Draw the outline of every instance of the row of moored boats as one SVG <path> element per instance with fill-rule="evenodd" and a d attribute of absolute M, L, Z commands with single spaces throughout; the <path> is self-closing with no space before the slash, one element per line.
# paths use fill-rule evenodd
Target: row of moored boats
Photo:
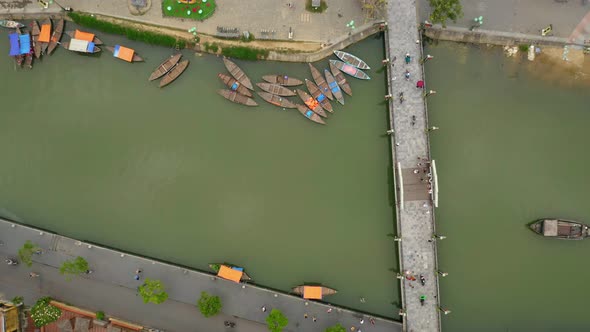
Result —
<path fill-rule="evenodd" d="M 303 81 L 290 76 L 277 74 L 262 76 L 263 81 L 255 84 L 263 91 L 255 91 L 265 101 L 283 109 L 296 109 L 309 120 L 321 124 L 325 124 L 324 118 L 328 118 L 328 113 L 333 113 L 333 108 L 330 101 L 334 99 L 344 106 L 344 93 L 352 97 L 352 90 L 343 73 L 359 79 L 367 80 L 371 78 L 363 70 L 371 69 L 363 60 L 349 53 L 341 51 L 333 52 L 340 60 L 329 59 L 330 70 L 324 69 L 323 75 L 314 65 L 308 63 L 313 81 L 307 79 Z M 247 106 L 258 106 L 251 91 L 254 91 L 254 87 L 250 79 L 238 65 L 225 57 L 224 64 L 230 75 L 222 73 L 218 74 L 219 79 L 230 89 L 217 90 L 219 94 L 230 101 Z M 297 96 L 302 100 L 303 105 L 292 101 L 287 98 Z M 290 88 L 305 84 L 307 91 L 300 89 L 291 90 Z"/>

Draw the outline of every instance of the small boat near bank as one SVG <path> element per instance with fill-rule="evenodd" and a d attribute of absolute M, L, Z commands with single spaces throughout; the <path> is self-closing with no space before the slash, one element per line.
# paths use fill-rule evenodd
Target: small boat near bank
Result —
<path fill-rule="evenodd" d="M 267 83 L 256 83 L 257 86 L 261 89 L 272 94 L 274 94 L 280 96 L 295 96 L 296 94 L 295 92 L 283 86 L 275 84 Z"/>
<path fill-rule="evenodd" d="M 93 42 L 96 45 L 102 45 L 103 43 L 95 34 L 78 30 L 73 31 L 66 31 L 66 35 L 74 39 L 84 40 L 89 42 Z"/>
<path fill-rule="evenodd" d="M 217 91 L 220 95 L 229 100 L 235 103 L 236 103 L 248 106 L 258 106 L 258 104 L 251 98 L 245 96 L 234 91 L 229 90 L 225 89 L 221 89 Z"/>
<path fill-rule="evenodd" d="M 323 119 L 316 113 L 311 110 L 307 107 L 303 105 L 299 104 L 296 105 L 296 106 L 299 112 L 305 117 L 311 121 L 315 122 L 319 124 L 325 125 L 325 123 Z"/>
<path fill-rule="evenodd" d="M 268 92 L 257 92 L 258 95 L 262 98 L 269 103 L 279 107 L 286 108 L 296 108 L 297 106 L 296 104 L 285 98 Z"/>
<path fill-rule="evenodd" d="M 245 272 L 243 268 L 231 264 L 225 263 L 210 263 L 209 266 L 213 271 L 217 273 L 217 276 L 229 280 L 237 282 L 244 281 L 248 281 L 252 280 L 250 276 Z"/>
<path fill-rule="evenodd" d="M 346 52 L 342 51 L 334 51 L 334 53 L 340 60 L 359 69 L 367 70 L 371 68 L 361 59 L 356 56 Z"/>
<path fill-rule="evenodd" d="M 286 75 L 265 75 L 261 78 L 265 81 L 272 84 L 278 84 L 284 86 L 297 86 L 303 84 L 303 81 L 300 80 Z"/>
<path fill-rule="evenodd" d="M 251 90 L 254 90 L 253 86 L 250 80 L 243 70 L 230 60 L 224 57 L 223 61 L 226 68 L 230 73 L 236 80 L 247 88 Z"/>
<path fill-rule="evenodd" d="M 38 23 L 35 19 L 31 23 L 31 33 L 32 37 L 34 54 L 37 59 L 39 59 L 41 55 L 42 48 L 42 44 L 39 41 L 40 32 L 40 28 Z"/>
<path fill-rule="evenodd" d="M 22 28 L 26 26 L 25 25 L 19 22 L 11 20 L 0 20 L 0 26 L 6 28 L 14 29 L 18 28 Z"/>
<path fill-rule="evenodd" d="M 234 78 L 232 76 L 221 73 L 219 73 L 218 76 L 220 79 L 230 90 L 235 91 L 247 97 L 252 97 L 251 91 L 241 84 Z"/>
<path fill-rule="evenodd" d="M 90 54 L 98 53 L 102 50 L 98 47 L 92 42 L 72 38 L 69 42 L 64 42 L 60 44 L 66 49 L 74 52 Z"/>
<path fill-rule="evenodd" d="M 368 80 L 370 79 L 369 75 L 368 75 L 361 70 L 353 66 L 337 60 L 330 60 L 328 61 L 336 67 L 336 68 L 345 73 L 355 78 Z"/>
<path fill-rule="evenodd" d="M 304 91 L 299 89 L 296 90 L 301 99 L 307 107 L 320 116 L 325 118 L 328 116 L 327 115 L 322 107 L 319 102 L 310 95 Z"/>
<path fill-rule="evenodd" d="M 307 284 L 298 286 L 292 288 L 292 292 L 298 295 L 300 295 L 305 299 L 312 299 L 321 300 L 325 296 L 336 294 L 337 292 L 336 290 L 319 284 Z"/>
<path fill-rule="evenodd" d="M 47 54 L 50 55 L 56 48 L 59 43 L 63 33 L 64 25 L 64 19 L 60 19 L 56 25 L 56 26 L 51 37 L 47 50 Z"/>
<path fill-rule="evenodd" d="M 185 71 L 189 64 L 189 60 L 184 60 L 179 62 L 167 73 L 166 73 L 160 82 L 159 87 L 161 88 L 171 83 L 175 80 Z"/>
<path fill-rule="evenodd" d="M 331 113 L 333 113 L 333 109 L 329 101 L 323 93 L 321 92 L 319 87 L 309 80 L 306 79 L 305 82 L 308 89 L 308 90 L 312 96 L 316 100 L 320 103 L 321 107 Z"/>
<path fill-rule="evenodd" d="M 135 50 L 120 45 L 116 45 L 113 47 L 109 46 L 105 47 L 112 53 L 114 57 L 128 62 L 143 62 L 144 60 L 142 57 L 135 53 Z"/>
<path fill-rule="evenodd" d="M 344 75 L 335 65 L 330 62 L 329 64 L 331 72 L 340 88 L 347 94 L 352 97 L 352 92 L 351 88 L 346 79 Z"/>
<path fill-rule="evenodd" d="M 51 20 L 48 18 L 41 23 L 41 28 L 39 36 L 38 41 L 41 45 L 41 55 L 46 54 L 48 46 L 51 40 L 51 29 L 52 25 Z"/>
<path fill-rule="evenodd" d="M 324 69 L 324 73 L 329 87 L 333 95 L 336 99 L 341 105 L 344 105 L 344 101 L 343 94 L 333 75 L 326 69 Z"/>
<path fill-rule="evenodd" d="M 155 80 L 163 76 L 171 70 L 180 60 L 183 54 L 179 53 L 178 54 L 172 55 L 164 61 L 153 71 L 148 80 L 151 81 Z"/>
<path fill-rule="evenodd" d="M 322 92 L 328 99 L 333 100 L 333 97 L 330 89 L 325 79 L 318 69 L 317 69 L 310 63 L 308 63 L 313 79 Z"/>
<path fill-rule="evenodd" d="M 546 218 L 544 219 L 540 219 L 529 225 L 530 229 L 536 233 L 545 237 L 550 237 L 559 239 L 574 240 L 581 240 L 590 236 L 590 231 L 589 226 L 575 221 L 553 218 Z"/>

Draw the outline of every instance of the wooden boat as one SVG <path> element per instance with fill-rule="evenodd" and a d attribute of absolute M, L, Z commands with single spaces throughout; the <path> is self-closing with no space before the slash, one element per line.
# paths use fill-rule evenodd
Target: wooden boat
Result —
<path fill-rule="evenodd" d="M 370 67 L 361 59 L 349 53 L 341 51 L 334 51 L 334 54 L 340 59 L 344 62 L 357 68 L 365 70 L 370 69 Z"/>
<path fill-rule="evenodd" d="M 344 105 L 344 101 L 343 94 L 334 77 L 327 69 L 324 69 L 324 73 L 329 87 L 333 95 L 337 100 L 340 104 Z"/>
<path fill-rule="evenodd" d="M 50 41 L 51 29 L 52 24 L 50 19 L 48 18 L 41 23 L 41 28 L 39 37 L 38 42 L 42 43 L 41 44 L 41 55 L 46 54 L 47 49 Z"/>
<path fill-rule="evenodd" d="M 356 78 L 361 79 L 369 80 L 370 78 L 368 75 L 359 69 L 353 66 L 337 60 L 329 60 L 331 64 L 333 64 L 336 68 L 345 73 Z"/>
<path fill-rule="evenodd" d="M 65 42 L 61 43 L 62 46 L 68 50 L 81 53 L 93 54 L 101 51 L 102 50 L 98 47 L 92 42 L 72 38 L 69 42 Z"/>
<path fill-rule="evenodd" d="M 189 60 L 184 60 L 178 63 L 164 76 L 160 82 L 159 87 L 161 88 L 171 83 L 181 75 L 186 69 L 189 63 Z"/>
<path fill-rule="evenodd" d="M 102 45 L 103 43 L 95 34 L 78 30 L 74 30 L 76 31 L 66 31 L 66 34 L 70 37 L 76 39 L 84 40 L 89 42 L 93 42 L 96 45 Z"/>
<path fill-rule="evenodd" d="M 172 55 L 160 64 L 154 71 L 150 76 L 148 80 L 151 81 L 155 80 L 163 76 L 171 70 L 179 61 L 183 54 L 179 53 L 178 54 Z"/>
<path fill-rule="evenodd" d="M 234 78 L 232 76 L 221 73 L 219 73 L 218 76 L 223 83 L 231 89 L 229 90 L 235 91 L 243 95 L 248 97 L 252 97 L 251 93 L 246 87 L 241 84 Z"/>
<path fill-rule="evenodd" d="M 6 28 L 16 29 L 17 28 L 21 28 L 25 27 L 25 25 L 19 22 L 11 20 L 0 20 L 0 26 Z"/>
<path fill-rule="evenodd" d="M 590 236 L 590 231 L 589 226 L 578 222 L 568 220 L 552 218 L 548 218 L 544 219 L 539 219 L 528 226 L 536 233 L 540 235 L 559 239 L 576 240 L 581 240 Z"/>
<path fill-rule="evenodd" d="M 257 92 L 257 94 L 269 103 L 279 107 L 288 108 L 296 108 L 296 104 L 285 98 L 271 93 L 265 92 Z"/>
<path fill-rule="evenodd" d="M 344 75 L 335 65 L 330 62 L 329 64 L 331 72 L 335 79 L 337 83 L 344 92 L 350 96 L 352 96 L 352 92 L 351 88 L 346 79 Z"/>
<path fill-rule="evenodd" d="M 17 28 L 16 32 L 10 33 L 8 34 L 10 44 L 9 55 L 13 57 L 17 66 L 21 66 L 24 59 L 24 58 L 20 51 L 20 45 L 19 36 L 20 30 Z"/>
<path fill-rule="evenodd" d="M 313 79 L 322 92 L 328 99 L 333 100 L 333 97 L 328 85 L 326 81 L 323 76 L 313 65 L 309 63 L 310 70 L 312 75 Z"/>
<path fill-rule="evenodd" d="M 263 90 L 270 93 L 281 96 L 295 96 L 296 94 L 295 92 L 283 86 L 275 84 L 267 83 L 256 83 L 257 86 Z"/>
<path fill-rule="evenodd" d="M 115 57 L 128 62 L 140 62 L 144 61 L 144 59 L 138 55 L 136 54 L 134 50 L 120 45 L 115 45 L 114 47 L 108 46 L 106 47 L 113 55 Z"/>
<path fill-rule="evenodd" d="M 232 76 L 240 83 L 247 88 L 251 90 L 255 90 L 254 89 L 250 80 L 241 68 L 240 68 L 233 62 L 226 58 L 223 59 L 225 66 Z"/>
<path fill-rule="evenodd" d="M 272 84 L 278 84 L 284 86 L 297 86 L 302 84 L 303 83 L 301 80 L 285 75 L 265 75 L 261 78 L 265 81 Z"/>
<path fill-rule="evenodd" d="M 318 101 L 304 91 L 303 91 L 299 89 L 296 90 L 301 99 L 308 108 L 312 110 L 312 111 L 325 118 L 327 117 L 327 115 Z"/>
<path fill-rule="evenodd" d="M 314 299 L 321 300 L 325 296 L 336 294 L 337 292 L 336 290 L 328 287 L 323 286 L 319 284 L 307 284 L 298 286 L 292 288 L 292 292 L 296 294 L 301 296 L 306 299 Z"/>
<path fill-rule="evenodd" d="M 222 266 L 242 272 L 242 275 L 240 279 L 242 281 L 248 281 L 252 280 L 250 276 L 240 267 L 227 263 L 210 263 L 209 266 L 213 271 L 217 273 L 221 270 Z"/>
<path fill-rule="evenodd" d="M 219 94 L 225 98 L 235 103 L 236 103 L 248 106 L 258 106 L 258 105 L 254 100 L 250 98 L 240 94 L 234 91 L 224 89 L 220 89 L 219 91 L 218 89 L 218 94 Z"/>
<path fill-rule="evenodd" d="M 35 19 L 31 24 L 31 33 L 32 37 L 34 54 L 37 59 L 40 58 L 41 54 L 42 46 L 40 42 L 39 43 L 40 28 L 38 23 Z"/>
<path fill-rule="evenodd" d="M 47 53 L 49 55 L 54 51 L 58 44 L 62 36 L 63 32 L 64 24 L 64 20 L 60 19 L 57 24 L 54 30 L 50 41 L 48 46 Z"/>
<path fill-rule="evenodd" d="M 303 116 L 312 121 L 320 124 L 325 125 L 325 123 L 323 120 L 319 115 L 308 108 L 307 107 L 300 104 L 296 104 L 298 110 Z"/>
<path fill-rule="evenodd" d="M 308 89 L 311 95 L 319 102 L 323 109 L 324 109 L 332 113 L 333 113 L 333 110 L 331 105 L 329 101 L 324 94 L 320 91 L 319 87 L 309 80 L 306 79 L 305 82 Z"/>

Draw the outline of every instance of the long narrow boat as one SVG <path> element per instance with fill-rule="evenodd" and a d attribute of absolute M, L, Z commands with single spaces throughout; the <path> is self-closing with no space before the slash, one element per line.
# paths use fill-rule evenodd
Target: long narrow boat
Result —
<path fill-rule="evenodd" d="M 296 104 L 297 108 L 300 113 L 305 117 L 311 121 L 324 125 L 326 125 L 324 121 L 319 115 L 308 108 L 307 107 L 300 104 Z"/>
<path fill-rule="evenodd" d="M 78 30 L 74 30 L 76 31 L 66 31 L 66 35 L 67 35 L 72 38 L 76 39 L 83 40 L 90 42 L 92 42 L 96 45 L 102 45 L 103 43 L 95 34 Z"/>
<path fill-rule="evenodd" d="M 240 94 L 234 91 L 223 89 L 221 89 L 217 91 L 220 95 L 229 100 L 235 103 L 236 103 L 248 106 L 258 106 L 258 105 L 254 100 L 250 98 Z"/>
<path fill-rule="evenodd" d="M 41 54 L 42 45 L 39 41 L 40 29 L 38 22 L 34 19 L 31 23 L 31 33 L 32 37 L 34 54 L 37 59 L 40 58 Z"/>
<path fill-rule="evenodd" d="M 334 54 L 340 59 L 344 62 L 357 68 L 365 70 L 370 69 L 370 67 L 361 59 L 356 56 L 346 52 L 340 51 L 334 51 Z"/>
<path fill-rule="evenodd" d="M 305 284 L 307 285 L 302 285 L 292 288 L 292 292 L 298 295 L 300 295 L 305 299 L 314 299 L 321 300 L 325 296 L 336 294 L 337 292 L 336 290 L 328 287 L 317 284 Z"/>
<path fill-rule="evenodd" d="M 305 82 L 309 92 L 320 104 L 322 108 L 332 113 L 333 113 L 333 109 L 329 101 L 324 94 L 320 91 L 319 87 L 312 82 L 312 81 L 306 79 Z"/>
<path fill-rule="evenodd" d="M 38 40 L 41 44 L 41 55 L 46 54 L 47 49 L 50 41 L 51 39 L 50 34 L 51 36 L 51 30 L 52 25 L 51 20 L 48 18 L 41 23 L 41 28 L 39 38 Z"/>
<path fill-rule="evenodd" d="M 21 32 L 20 28 L 16 28 L 17 34 L 18 32 L 19 42 L 20 64 L 24 61 L 27 67 L 32 68 L 33 51 L 31 45 L 31 37 L 28 32 L 24 33 Z"/>
<path fill-rule="evenodd" d="M 17 32 L 13 32 L 8 34 L 10 45 L 9 52 L 9 56 L 12 56 L 15 60 L 17 66 L 23 65 L 22 64 L 23 58 L 21 54 L 20 53 L 20 49 L 18 28 L 17 27 Z"/>
<path fill-rule="evenodd" d="M 108 46 L 106 47 L 113 55 L 115 57 L 128 62 L 140 62 L 144 61 L 144 59 L 135 53 L 135 50 L 119 45 L 115 45 L 114 47 Z"/>
<path fill-rule="evenodd" d="M 154 71 L 150 76 L 148 80 L 151 81 L 155 80 L 163 76 L 171 70 L 179 61 L 182 56 L 181 52 L 176 54 L 172 55 L 160 64 Z"/>
<path fill-rule="evenodd" d="M 332 64 L 341 71 L 347 74 L 356 78 L 361 79 L 369 80 L 370 78 L 368 75 L 359 69 L 353 66 L 337 60 L 329 60 L 331 64 Z"/>
<path fill-rule="evenodd" d="M 344 101 L 343 94 L 334 77 L 327 69 L 324 69 L 324 73 L 329 87 L 330 88 L 333 95 L 337 100 L 340 104 L 344 105 Z"/>
<path fill-rule="evenodd" d="M 329 64 L 331 72 L 333 75 L 337 83 L 344 92 L 350 96 L 352 96 L 352 92 L 351 88 L 342 72 L 333 64 L 330 62 Z"/>
<path fill-rule="evenodd" d="M 232 76 L 221 73 L 219 73 L 218 76 L 220 79 L 230 90 L 235 91 L 243 95 L 248 97 L 252 97 L 251 91 L 241 84 L 234 78 Z"/>
<path fill-rule="evenodd" d="M 269 103 L 279 107 L 288 108 L 296 108 L 296 104 L 285 98 L 271 93 L 265 92 L 257 92 L 257 94 Z"/>
<path fill-rule="evenodd" d="M 285 75 L 265 75 L 261 78 L 265 81 L 272 84 L 278 84 L 284 86 L 297 86 L 302 84 L 303 83 L 301 80 Z"/>
<path fill-rule="evenodd" d="M 189 63 L 189 60 L 184 60 L 182 61 L 181 61 L 164 76 L 160 82 L 159 87 L 161 88 L 171 83 L 179 77 L 186 69 Z"/>
<path fill-rule="evenodd" d="M 295 96 L 296 94 L 295 92 L 283 86 L 275 84 L 267 83 L 256 83 L 257 86 L 263 90 L 270 93 L 281 96 Z"/>
<path fill-rule="evenodd" d="M 230 60 L 226 58 L 223 59 L 225 66 L 232 76 L 245 87 L 251 90 L 254 90 L 253 86 L 250 80 L 241 68 L 238 67 L 235 63 Z"/>
<path fill-rule="evenodd" d="M 303 90 L 298 89 L 296 90 L 299 96 L 306 106 L 314 112 L 321 116 L 325 118 L 327 117 L 327 115 L 322 107 L 319 102 Z"/>
<path fill-rule="evenodd" d="M 540 219 L 529 225 L 530 228 L 537 234 L 547 237 L 570 240 L 581 240 L 590 236 L 590 231 L 589 226 L 575 221 L 553 218 L 546 218 L 544 219 Z"/>
<path fill-rule="evenodd" d="M 222 268 L 226 268 L 237 271 L 241 272 L 240 282 L 241 281 L 248 281 L 252 280 L 250 276 L 245 272 L 243 268 L 227 263 L 210 263 L 209 266 L 213 271 L 219 274 L 222 269 Z"/>
<path fill-rule="evenodd" d="M 0 20 L 0 26 L 6 28 L 16 29 L 17 28 L 21 28 L 25 27 L 25 25 L 19 22 L 11 20 Z"/>
<path fill-rule="evenodd" d="M 58 44 L 62 36 L 63 32 L 64 24 L 64 20 L 60 19 L 57 24 L 54 30 L 47 50 L 47 54 L 52 55 L 50 54 L 54 51 Z"/>
<path fill-rule="evenodd" d="M 92 54 L 97 53 L 101 51 L 102 50 L 98 47 L 92 42 L 72 38 L 69 42 L 64 42 L 60 44 L 66 49 L 74 52 Z"/>
<path fill-rule="evenodd" d="M 326 81 L 319 71 L 310 63 L 308 64 L 310 68 L 310 69 L 313 79 L 320 89 L 321 91 L 328 99 L 333 100 L 333 97 L 328 85 Z"/>

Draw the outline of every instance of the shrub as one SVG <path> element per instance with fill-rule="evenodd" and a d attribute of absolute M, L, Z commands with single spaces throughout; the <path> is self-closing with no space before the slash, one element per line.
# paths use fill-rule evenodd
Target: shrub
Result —
<path fill-rule="evenodd" d="M 280 310 L 276 309 L 272 309 L 269 315 L 266 319 L 268 329 L 272 332 L 281 332 L 288 324 L 288 320 L 287 318 Z"/>
<path fill-rule="evenodd" d="M 34 253 L 40 249 L 37 245 L 33 244 L 31 241 L 27 240 L 23 246 L 23 247 L 19 249 L 18 253 L 19 257 L 23 263 L 24 263 L 29 267 L 33 266 L 32 265 L 32 258 L 31 258 L 33 254 Z"/>
<path fill-rule="evenodd" d="M 153 302 L 151 303 L 159 304 L 164 302 L 168 299 L 168 294 L 164 290 L 164 286 L 160 280 L 145 279 L 144 284 L 138 287 L 139 294 L 142 296 L 144 303 Z"/>
<path fill-rule="evenodd" d="M 38 300 L 35 305 L 31 309 L 31 317 L 33 321 L 35 326 L 39 328 L 58 320 L 61 315 L 61 310 L 58 308 L 50 304 L 51 298 L 49 297 L 45 297 Z"/>
<path fill-rule="evenodd" d="M 73 275 L 78 275 L 85 272 L 89 270 L 89 266 L 87 261 L 82 257 L 79 256 L 74 259 L 65 261 L 62 264 L 60 268 L 60 274 L 65 275 L 69 281 Z"/>
<path fill-rule="evenodd" d="M 103 311 L 100 311 L 96 312 L 96 319 L 99 320 L 104 320 L 105 318 L 105 313 Z"/>
<path fill-rule="evenodd" d="M 213 296 L 203 291 L 200 298 L 197 303 L 200 311 L 204 317 L 210 317 L 214 316 L 220 312 L 222 305 L 220 298 L 217 296 Z"/>

